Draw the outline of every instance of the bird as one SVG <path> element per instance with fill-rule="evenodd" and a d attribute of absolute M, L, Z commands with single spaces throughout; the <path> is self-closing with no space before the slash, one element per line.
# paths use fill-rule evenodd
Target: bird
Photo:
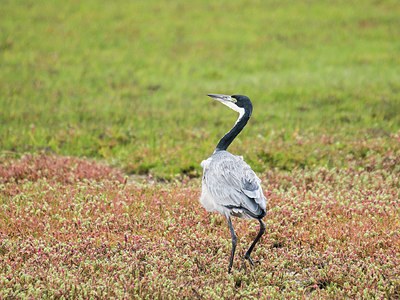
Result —
<path fill-rule="evenodd" d="M 239 116 L 233 128 L 222 137 L 218 143 L 214 152 L 209 158 L 201 162 L 201 166 L 203 170 L 201 193 L 200 202 L 205 209 L 210 212 L 216 212 L 222 215 L 226 218 L 230 232 L 232 241 L 232 248 L 229 261 L 228 269 L 228 273 L 231 273 L 237 242 L 237 236 L 233 227 L 231 217 L 237 217 L 250 220 L 255 219 L 259 221 L 260 226 L 258 234 L 246 252 L 242 264 L 247 260 L 254 267 L 254 263 L 250 256 L 255 246 L 265 231 L 266 227 L 262 219 L 266 214 L 266 199 L 263 193 L 261 185 L 261 181 L 248 164 L 244 161 L 242 156 L 236 156 L 227 151 L 228 147 L 243 129 L 252 115 L 253 107 L 252 103 L 248 97 L 243 95 L 234 95 L 206 94 L 211 98 L 218 101 L 239 113 Z"/>

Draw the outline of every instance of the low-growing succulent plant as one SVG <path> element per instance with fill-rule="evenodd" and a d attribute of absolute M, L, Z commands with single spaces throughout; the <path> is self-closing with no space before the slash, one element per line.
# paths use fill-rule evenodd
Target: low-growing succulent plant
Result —
<path fill-rule="evenodd" d="M 103 165 L 74 158 L 51 156 L 26 156 L 19 160 L 11 160 L 0 165 L 0 297 L 33 298 L 134 298 L 244 298 L 308 297 L 313 298 L 395 298 L 400 296 L 400 197 L 399 174 L 384 169 L 372 170 L 316 168 L 312 170 L 294 170 L 290 173 L 277 170 L 268 171 L 262 178 L 267 198 L 266 232 L 253 254 L 255 259 L 260 259 L 260 266 L 252 269 L 235 270 L 228 276 L 226 272 L 226 257 L 220 254 L 230 251 L 229 235 L 223 217 L 206 213 L 198 202 L 200 183 L 196 180 L 159 185 L 131 183 L 118 171 Z M 246 250 L 246 244 L 252 241 L 257 230 L 256 224 L 248 225 L 247 221 L 235 220 L 235 228 L 239 236 L 247 241 L 238 244 L 239 260 Z"/>

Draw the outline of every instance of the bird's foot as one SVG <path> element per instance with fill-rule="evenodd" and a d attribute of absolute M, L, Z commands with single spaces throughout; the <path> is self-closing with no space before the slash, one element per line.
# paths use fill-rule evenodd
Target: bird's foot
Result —
<path fill-rule="evenodd" d="M 253 260 L 248 256 L 247 258 L 246 255 L 243 259 L 243 261 L 241 266 L 239 270 L 240 271 L 241 271 L 246 263 L 246 261 L 247 259 L 252 266 L 253 266 L 255 265 Z M 258 261 L 255 262 L 258 263 Z"/>
<path fill-rule="evenodd" d="M 259 260 L 253 260 L 250 258 L 248 258 L 249 261 L 252 266 L 255 266 L 255 264 L 259 264 L 262 262 Z"/>
<path fill-rule="evenodd" d="M 243 261 L 243 262 L 247 259 L 252 266 L 254 266 L 254 262 L 253 261 L 250 257 L 251 256 L 247 257 L 245 256 L 244 260 Z"/>

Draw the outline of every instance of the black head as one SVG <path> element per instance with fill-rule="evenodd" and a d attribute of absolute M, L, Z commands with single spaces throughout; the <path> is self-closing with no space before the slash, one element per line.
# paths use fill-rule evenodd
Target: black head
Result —
<path fill-rule="evenodd" d="M 242 114 L 246 112 L 250 114 L 251 116 L 252 108 L 252 104 L 250 100 L 247 96 L 241 95 L 231 95 L 233 96 L 226 95 L 212 94 L 208 94 L 208 96 L 220 102 L 234 110 Z"/>
<path fill-rule="evenodd" d="M 250 100 L 247 96 L 241 95 L 232 95 L 231 98 L 236 99 L 236 103 L 235 103 L 238 107 L 242 107 L 245 108 L 249 106 L 252 106 L 252 104 Z"/>

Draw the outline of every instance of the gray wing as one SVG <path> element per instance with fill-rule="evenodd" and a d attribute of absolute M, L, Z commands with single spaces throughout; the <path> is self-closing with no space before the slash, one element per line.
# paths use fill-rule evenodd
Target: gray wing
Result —
<path fill-rule="evenodd" d="M 209 192 L 212 196 L 217 204 L 232 209 L 246 209 L 253 217 L 263 215 L 266 209 L 266 200 L 262 192 L 260 180 L 248 164 L 239 157 L 233 155 L 226 151 L 221 151 L 221 153 L 215 153 L 210 159 L 209 163 L 204 166 L 204 173 L 203 180 L 207 187 Z"/>

